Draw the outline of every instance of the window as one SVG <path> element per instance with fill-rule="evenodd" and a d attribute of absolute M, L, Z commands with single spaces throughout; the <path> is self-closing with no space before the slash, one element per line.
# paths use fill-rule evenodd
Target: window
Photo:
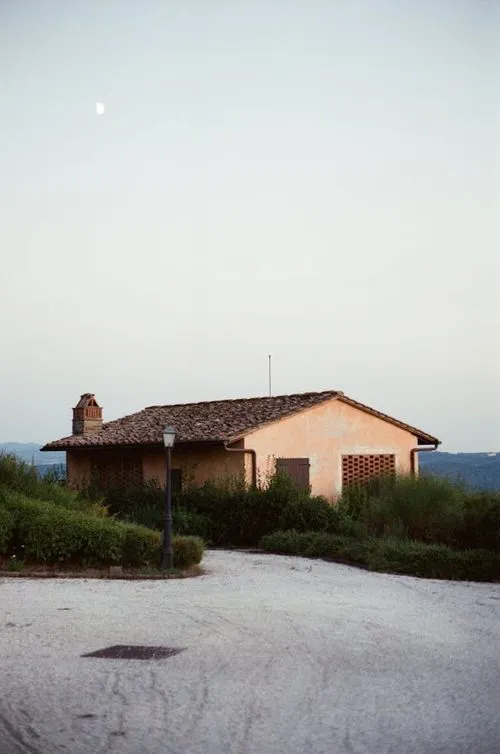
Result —
<path fill-rule="evenodd" d="M 288 474 L 300 490 L 301 489 L 309 491 L 310 487 L 310 465 L 309 458 L 276 458 L 276 472 Z"/>
<path fill-rule="evenodd" d="M 346 487 L 365 484 L 371 480 L 378 477 L 395 475 L 396 470 L 395 455 L 391 454 L 381 454 L 375 455 L 368 454 L 364 455 L 346 455 L 342 457 L 342 487 Z"/>
<path fill-rule="evenodd" d="M 143 478 L 142 459 L 140 455 L 132 452 L 115 453 L 99 451 L 95 456 L 94 473 L 96 473 L 99 484 L 102 489 L 113 488 L 128 488 L 141 486 L 143 482 Z"/>

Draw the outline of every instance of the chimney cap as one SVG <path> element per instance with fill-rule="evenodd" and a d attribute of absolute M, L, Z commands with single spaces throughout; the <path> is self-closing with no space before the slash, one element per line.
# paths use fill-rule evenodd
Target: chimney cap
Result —
<path fill-rule="evenodd" d="M 86 408 L 90 406 L 99 407 L 99 405 L 95 397 L 95 394 L 91 393 L 85 393 L 81 395 L 80 399 L 74 408 Z"/>

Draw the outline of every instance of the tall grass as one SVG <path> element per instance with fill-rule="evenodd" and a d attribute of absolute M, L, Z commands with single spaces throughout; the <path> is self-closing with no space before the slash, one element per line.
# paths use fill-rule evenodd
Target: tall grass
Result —
<path fill-rule="evenodd" d="M 107 513 L 106 507 L 102 503 L 102 498 L 88 499 L 79 493 L 61 485 L 55 475 L 47 474 L 42 477 L 38 474 L 37 470 L 11 454 L 0 453 L 0 488 L 20 493 L 32 499 L 53 503 L 54 505 L 71 510 L 84 512 L 101 517 L 106 517 Z"/>
<path fill-rule="evenodd" d="M 338 504 L 339 515 L 346 532 L 350 527 L 359 535 L 381 537 L 394 537 L 444 545 L 452 547 L 468 547 L 500 550 L 500 493 L 474 493 L 462 485 L 445 479 L 429 476 L 415 477 L 380 478 L 365 486 L 347 489 Z"/>

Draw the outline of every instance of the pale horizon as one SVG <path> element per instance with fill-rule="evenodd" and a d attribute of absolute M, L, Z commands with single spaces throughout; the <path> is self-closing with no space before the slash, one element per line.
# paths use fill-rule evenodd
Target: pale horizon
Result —
<path fill-rule="evenodd" d="M 153 0 L 143 9 L 130 0 L 32 3 L 8 0 L 0 5 L 2 165 L 0 172 L 0 320 L 0 442 L 48 442 L 71 433 L 71 409 L 83 392 L 94 392 L 108 422 L 151 405 L 267 395 L 269 351 L 273 356 L 273 395 L 335 390 L 439 438 L 442 452 L 500 452 L 500 306 L 499 161 L 500 5 L 488 0 L 384 0 L 256 2 Z"/>

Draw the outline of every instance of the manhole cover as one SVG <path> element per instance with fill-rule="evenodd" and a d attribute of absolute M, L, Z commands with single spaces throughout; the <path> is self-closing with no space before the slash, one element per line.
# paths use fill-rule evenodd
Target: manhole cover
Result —
<path fill-rule="evenodd" d="M 124 659 L 153 660 L 169 658 L 183 651 L 183 648 L 179 648 L 156 646 L 117 645 L 116 645 L 82 655 L 82 657 L 89 657 L 113 659 Z"/>

